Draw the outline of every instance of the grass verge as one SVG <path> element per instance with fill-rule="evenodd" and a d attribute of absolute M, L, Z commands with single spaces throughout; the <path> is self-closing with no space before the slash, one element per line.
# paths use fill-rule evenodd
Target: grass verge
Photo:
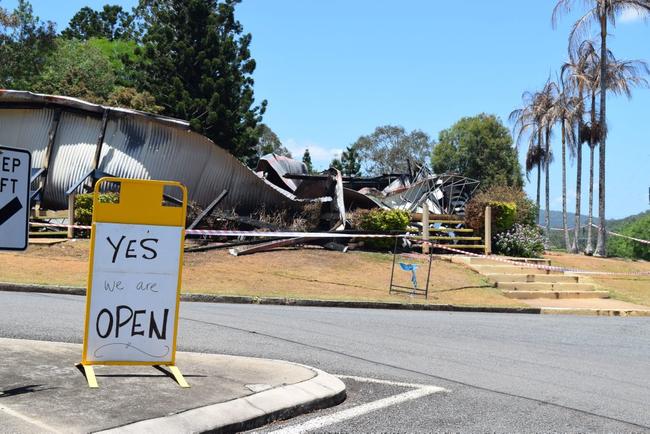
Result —
<path fill-rule="evenodd" d="M 429 299 L 388 293 L 392 260 L 391 254 L 356 252 L 340 253 L 320 249 L 304 248 L 300 249 L 286 249 L 239 257 L 235 257 L 221 250 L 185 254 L 182 284 L 182 292 L 192 293 L 309 299 L 403 302 L 409 303 L 451 304 L 461 306 L 526 307 L 523 303 L 503 296 L 480 276 L 462 266 L 435 259 L 431 267 Z M 7 282 L 75 286 L 86 286 L 89 246 L 88 240 L 77 240 L 51 246 L 30 246 L 26 252 L 0 252 L 0 280 Z M 420 287 L 425 283 L 427 264 L 416 258 L 405 258 L 410 263 L 419 263 L 418 280 Z M 397 282 L 405 286 L 411 285 L 411 274 L 397 268 L 394 274 Z"/>

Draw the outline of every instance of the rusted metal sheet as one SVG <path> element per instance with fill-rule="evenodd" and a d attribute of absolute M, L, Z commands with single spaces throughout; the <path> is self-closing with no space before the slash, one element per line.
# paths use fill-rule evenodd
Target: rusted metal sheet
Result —
<path fill-rule="evenodd" d="M 190 130 L 188 122 L 132 110 L 97 105 L 73 98 L 7 90 L 0 90 L 0 144 L 32 150 L 34 168 L 44 168 L 49 132 L 55 110 L 61 110 L 62 114 L 52 147 L 44 199 L 46 207 L 60 209 L 68 207 L 65 192 L 91 170 L 95 169 L 95 154 L 100 146 L 98 169 L 111 175 L 130 178 L 172 180 L 181 182 L 188 187 L 189 199 L 202 207 L 207 206 L 224 188 L 230 192 L 219 206 L 228 209 L 234 209 L 241 213 L 254 211 L 263 207 L 267 209 L 299 205 L 293 194 L 262 179 L 225 150 L 217 146 L 207 138 Z M 105 132 L 102 127 L 102 117 L 106 117 Z"/>

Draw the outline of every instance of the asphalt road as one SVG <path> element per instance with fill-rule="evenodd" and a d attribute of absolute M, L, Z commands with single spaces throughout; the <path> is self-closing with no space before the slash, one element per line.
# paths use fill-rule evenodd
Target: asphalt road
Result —
<path fill-rule="evenodd" d="M 330 373 L 364 378 L 343 378 L 348 387 L 349 399 L 339 406 L 266 427 L 264 431 L 299 428 L 318 422 L 320 432 L 650 432 L 650 319 L 445 312 L 429 312 L 184 303 L 181 308 L 179 350 L 232 354 L 289 360 L 317 367 Z M 0 292 L 0 333 L 2 337 L 82 342 L 84 297 Z M 399 399 L 424 386 L 437 386 L 446 390 L 405 400 Z M 363 412 L 378 403 L 387 405 L 373 411 Z"/>

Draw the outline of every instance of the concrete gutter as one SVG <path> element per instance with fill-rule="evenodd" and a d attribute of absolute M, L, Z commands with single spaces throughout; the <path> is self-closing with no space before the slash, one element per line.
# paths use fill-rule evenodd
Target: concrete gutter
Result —
<path fill-rule="evenodd" d="M 542 309 L 535 307 L 501 307 L 479 306 L 463 306 L 443 304 L 402 303 L 390 302 L 302 299 L 270 297 L 235 296 L 192 293 L 182 293 L 180 301 L 189 302 L 247 304 L 320 307 L 404 310 L 469 312 L 500 313 L 541 314 Z M 49 293 L 71 295 L 85 295 L 86 289 L 82 287 L 24 284 L 16 283 L 0 282 L 0 291 Z"/>
<path fill-rule="evenodd" d="M 445 311 L 491 313 L 542 314 L 564 314 L 598 316 L 650 316 L 650 310 L 618 309 L 570 308 L 546 307 L 501 307 L 479 306 L 463 306 L 444 304 L 398 303 L 394 302 L 327 300 L 268 297 L 236 296 L 192 293 L 182 293 L 181 301 L 189 302 L 248 304 L 291 306 L 324 307 L 371 309 L 407 310 L 418 311 Z M 0 282 L 0 291 L 50 293 L 72 295 L 85 295 L 85 287 L 80 287 L 26 284 Z"/>

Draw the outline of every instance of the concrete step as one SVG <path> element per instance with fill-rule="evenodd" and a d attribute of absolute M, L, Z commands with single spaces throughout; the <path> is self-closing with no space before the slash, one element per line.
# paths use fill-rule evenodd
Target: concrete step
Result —
<path fill-rule="evenodd" d="M 585 283 L 570 283 L 536 282 L 497 282 L 496 287 L 503 290 L 520 291 L 593 291 L 595 288 L 593 284 Z"/>
<path fill-rule="evenodd" d="M 510 298 L 519 299 L 595 299 L 604 299 L 609 298 L 609 293 L 606 291 L 502 291 L 503 295 Z"/>
<path fill-rule="evenodd" d="M 548 270 L 540 269 L 529 267 L 518 267 L 514 265 L 477 265 L 471 264 L 470 267 L 476 271 L 482 274 L 551 274 L 559 274 L 559 272 L 552 272 Z"/>
<path fill-rule="evenodd" d="M 563 283 L 580 283 L 579 276 L 558 274 L 514 274 L 495 273 L 491 274 L 485 274 L 491 281 L 498 282 L 540 282 Z"/>
<path fill-rule="evenodd" d="M 502 256 L 501 259 L 537 265 L 551 265 L 551 260 L 542 258 L 524 258 L 508 257 Z M 495 265 L 499 263 L 493 259 L 487 258 L 477 258 L 475 257 L 470 259 L 470 264 L 474 265 Z"/>

